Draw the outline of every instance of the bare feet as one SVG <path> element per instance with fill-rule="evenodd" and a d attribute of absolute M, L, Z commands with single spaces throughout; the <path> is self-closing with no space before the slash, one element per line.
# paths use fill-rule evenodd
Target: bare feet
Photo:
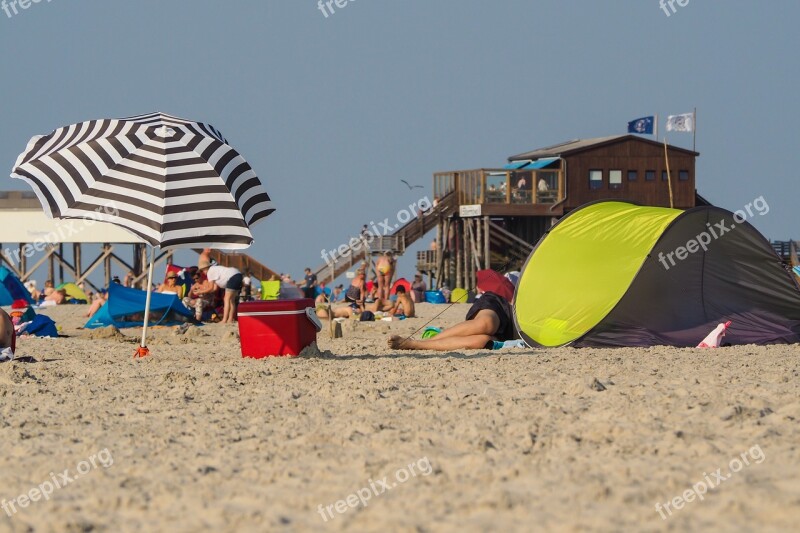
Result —
<path fill-rule="evenodd" d="M 406 350 L 410 350 L 417 349 L 416 343 L 414 340 L 397 335 L 393 335 L 388 339 L 388 343 L 389 347 L 393 349 Z"/>

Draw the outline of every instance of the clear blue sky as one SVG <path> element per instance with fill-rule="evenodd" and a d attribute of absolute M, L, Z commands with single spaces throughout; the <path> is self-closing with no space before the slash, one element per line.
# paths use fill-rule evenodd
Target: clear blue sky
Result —
<path fill-rule="evenodd" d="M 712 2 L 693 0 L 667 18 L 656 0 L 457 0 L 355 0 L 326 19 L 314 0 L 178 0 L 98 1 L 44 0 L 9 18 L 0 10 L 0 62 L 4 96 L 0 112 L 0 162 L 7 174 L 30 137 L 67 124 L 93 118 L 120 117 L 158 110 L 214 124 L 253 165 L 279 210 L 254 228 L 256 243 L 250 252 L 274 269 L 300 276 L 303 266 L 320 264 L 320 250 L 337 247 L 367 222 L 392 216 L 422 195 L 409 192 L 399 179 L 424 185 L 430 195 L 433 171 L 497 165 L 509 155 L 569 139 L 624 133 L 627 121 L 645 115 L 683 113 L 698 107 L 698 190 L 715 204 L 734 210 L 763 195 L 771 212 L 751 221 L 770 239 L 800 238 L 797 222 L 798 173 L 798 65 L 800 2 L 789 0 Z M 413 273 L 414 253 L 401 259 L 401 275 Z M 675 144 L 691 147 L 691 134 L 673 135 Z M 7 190 L 28 187 L 6 177 L 0 187 Z"/>

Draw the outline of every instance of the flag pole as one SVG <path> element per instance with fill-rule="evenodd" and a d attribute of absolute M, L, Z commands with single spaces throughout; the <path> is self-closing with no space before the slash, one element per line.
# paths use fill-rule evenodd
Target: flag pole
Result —
<path fill-rule="evenodd" d="M 659 116 L 657 113 L 655 116 L 655 131 L 656 141 L 660 140 L 659 139 L 659 129 L 658 131 L 659 123 Z"/>
<path fill-rule="evenodd" d="M 665 159 L 666 163 L 667 173 L 668 188 L 669 194 L 670 208 L 674 208 L 673 193 L 671 183 L 671 177 L 668 156 L 667 138 L 665 134 L 664 141 Z"/>
<path fill-rule="evenodd" d="M 696 151 L 696 137 L 697 123 L 696 119 L 697 113 L 697 109 L 695 106 L 693 113 L 693 124 L 692 122 L 693 129 L 693 151 L 697 152 Z"/>

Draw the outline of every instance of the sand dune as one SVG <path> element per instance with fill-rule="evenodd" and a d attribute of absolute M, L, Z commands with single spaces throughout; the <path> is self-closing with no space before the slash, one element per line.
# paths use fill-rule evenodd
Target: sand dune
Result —
<path fill-rule="evenodd" d="M 156 328 L 151 346 L 153 358 L 133 360 L 137 330 L 118 333 L 81 331 L 80 305 L 48 310 L 70 338 L 19 340 L 18 361 L 0 365 L 0 433 L 2 440 L 0 502 L 12 500 L 64 472 L 87 471 L 43 499 L 9 514 L 0 509 L 0 531 L 208 531 L 327 530 L 385 531 L 676 530 L 719 528 L 726 530 L 794 530 L 800 516 L 800 366 L 797 346 L 727 348 L 714 351 L 664 348 L 605 350 L 583 349 L 476 351 L 461 353 L 392 353 L 385 344 L 388 333 L 409 334 L 444 308 L 422 304 L 422 318 L 390 323 L 346 324 L 342 340 L 319 335 L 319 353 L 298 359 L 242 360 L 235 327 L 211 325 L 177 334 L 174 328 Z M 729 474 L 731 461 L 746 453 L 749 463 L 695 501 L 658 513 L 656 504 L 669 502 L 717 470 Z M 462 319 L 466 306 L 455 306 L 433 321 L 436 326 Z"/>

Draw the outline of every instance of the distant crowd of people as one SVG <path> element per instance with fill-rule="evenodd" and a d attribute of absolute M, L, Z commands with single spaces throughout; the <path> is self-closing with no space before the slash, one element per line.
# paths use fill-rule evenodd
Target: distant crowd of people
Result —
<path fill-rule="evenodd" d="M 303 297 L 315 300 L 318 316 L 327 317 L 329 307 L 333 306 L 334 318 L 349 317 L 368 311 L 394 317 L 412 317 L 415 313 L 415 303 L 424 302 L 427 287 L 421 274 L 417 274 L 411 283 L 397 286 L 392 290 L 398 262 L 390 251 L 375 260 L 373 279 L 367 280 L 367 262 L 361 264 L 347 288 L 342 284 L 331 287 L 320 281 L 310 268 L 305 268 L 302 279 L 296 282 L 290 274 L 281 274 L 264 281 L 280 281 L 280 293 L 282 297 Z M 196 320 L 217 320 L 223 323 L 235 323 L 239 301 L 262 300 L 262 282 L 249 271 L 242 273 L 238 269 L 217 264 L 210 258 L 210 249 L 201 253 L 197 266 L 179 270 L 168 268 L 162 283 L 152 286 L 154 292 L 176 294 L 188 309 L 193 310 Z M 67 303 L 70 297 L 65 289 L 55 287 L 52 280 L 46 280 L 43 290 L 37 290 L 35 281 L 28 281 L 26 285 L 34 300 L 41 305 L 56 305 Z M 108 300 L 108 290 L 104 288 L 94 293 L 82 282 L 77 285 L 86 295 L 89 306 L 85 316 L 91 318 Z M 130 271 L 122 279 L 114 275 L 110 283 L 136 289 L 142 282 L 142 277 Z"/>
<path fill-rule="evenodd" d="M 389 317 L 403 318 L 415 316 L 415 303 L 424 302 L 427 286 L 421 274 L 417 273 L 413 282 L 409 283 L 409 291 L 402 282 L 393 287 L 397 268 L 397 260 L 391 252 L 386 252 L 375 261 L 375 273 L 372 280 L 367 281 L 367 272 L 368 266 L 366 262 L 361 264 L 347 289 L 341 284 L 329 291 L 323 283 L 318 283 L 315 276 L 307 268 L 303 288 L 306 298 L 315 294 L 317 315 L 322 318 L 350 318 L 366 312 L 379 313 Z"/>

